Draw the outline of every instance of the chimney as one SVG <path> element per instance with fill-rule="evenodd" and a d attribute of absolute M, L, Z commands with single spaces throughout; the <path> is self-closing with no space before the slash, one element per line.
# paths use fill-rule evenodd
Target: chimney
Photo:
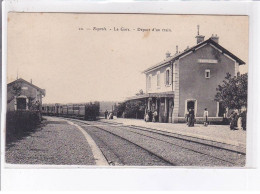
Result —
<path fill-rule="evenodd" d="M 31 85 L 32 83 L 32 78 L 30 81 Z"/>
<path fill-rule="evenodd" d="M 198 32 L 197 33 L 196 40 L 197 38 L 197 44 L 198 44 L 204 41 L 205 36 L 199 34 L 199 27 L 201 26 L 197 25 Z"/>
<path fill-rule="evenodd" d="M 176 54 L 178 54 L 178 45 L 176 45 Z"/>
<path fill-rule="evenodd" d="M 187 48 L 183 51 L 187 51 L 189 48 L 189 46 L 187 46 Z"/>
<path fill-rule="evenodd" d="M 168 58 L 172 55 L 171 54 L 168 50 L 166 53 L 166 58 Z"/>
<path fill-rule="evenodd" d="M 219 38 L 216 33 L 215 36 L 212 34 L 211 38 L 214 42 L 219 43 Z"/>

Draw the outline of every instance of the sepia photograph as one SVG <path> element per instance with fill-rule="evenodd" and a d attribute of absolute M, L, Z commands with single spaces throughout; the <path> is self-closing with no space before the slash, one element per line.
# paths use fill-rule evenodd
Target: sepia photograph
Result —
<path fill-rule="evenodd" d="M 74 165 L 92 167 L 208 167 L 246 167 L 248 87 L 249 35 L 249 17 L 240 15 L 189 15 L 161 14 L 53 13 L 9 12 L 7 16 L 7 52 L 6 79 L 7 89 L 5 143 L 5 165 Z"/>

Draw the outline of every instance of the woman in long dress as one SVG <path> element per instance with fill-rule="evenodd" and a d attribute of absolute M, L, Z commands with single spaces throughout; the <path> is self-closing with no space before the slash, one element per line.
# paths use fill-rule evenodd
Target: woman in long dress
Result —
<path fill-rule="evenodd" d="M 189 124 L 188 125 L 189 127 L 193 127 L 194 125 L 194 121 L 195 123 L 194 118 L 195 120 L 194 110 L 192 109 L 190 109 L 189 114 Z"/>

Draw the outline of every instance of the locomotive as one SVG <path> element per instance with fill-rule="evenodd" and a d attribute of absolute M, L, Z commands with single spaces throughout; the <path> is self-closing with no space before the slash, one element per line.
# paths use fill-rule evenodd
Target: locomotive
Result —
<path fill-rule="evenodd" d="M 100 103 L 99 102 L 95 102 L 93 103 L 71 104 L 61 104 L 57 103 L 53 104 L 43 104 L 42 107 L 42 114 L 44 115 L 53 116 L 66 117 L 79 119 L 88 120 L 96 120 L 99 116 Z"/>

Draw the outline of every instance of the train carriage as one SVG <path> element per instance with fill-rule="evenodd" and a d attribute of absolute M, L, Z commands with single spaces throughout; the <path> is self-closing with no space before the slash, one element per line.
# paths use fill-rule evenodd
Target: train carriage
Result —
<path fill-rule="evenodd" d="M 74 104 L 58 104 L 60 103 L 52 104 L 43 104 L 42 109 L 43 116 L 44 115 L 53 116 L 57 116 L 74 118 L 88 120 L 96 120 L 99 115 L 99 111 L 100 107 L 99 106 L 99 102 L 94 102 L 94 103 Z"/>
<path fill-rule="evenodd" d="M 61 110 L 61 116 L 66 117 L 67 117 L 68 113 L 68 106 L 66 105 L 62 105 Z"/>

